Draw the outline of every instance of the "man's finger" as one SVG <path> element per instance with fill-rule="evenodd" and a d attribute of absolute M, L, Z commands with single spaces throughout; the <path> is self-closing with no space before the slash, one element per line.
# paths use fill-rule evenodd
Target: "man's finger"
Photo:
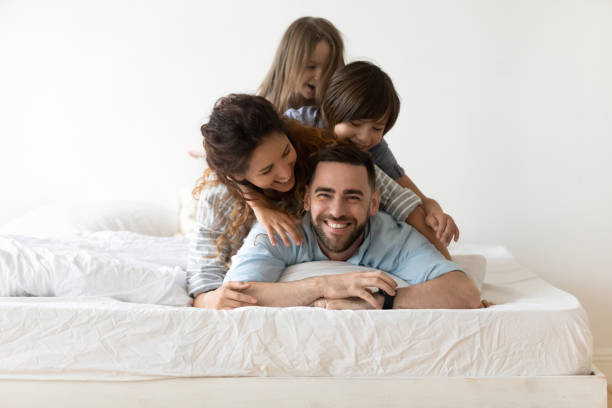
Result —
<path fill-rule="evenodd" d="M 230 299 L 246 304 L 250 304 L 252 305 L 257 303 L 257 299 L 249 295 L 241 293 L 242 292 L 232 291 L 234 290 L 226 292 L 226 296 L 229 300 Z"/>
<path fill-rule="evenodd" d="M 379 270 L 378 271 L 374 271 L 371 276 L 376 277 L 381 279 L 391 286 L 394 290 L 397 286 L 397 282 L 389 275 L 383 271 Z"/>
<path fill-rule="evenodd" d="M 252 285 L 251 284 L 247 282 L 237 281 L 231 281 L 225 284 L 225 285 L 231 289 L 239 290 L 243 290 L 248 288 Z"/>
<path fill-rule="evenodd" d="M 367 287 L 376 287 L 390 295 L 394 296 L 395 294 L 395 290 L 389 283 L 384 281 L 384 280 L 377 278 L 366 278 L 364 286 Z"/>
<path fill-rule="evenodd" d="M 373 296 L 370 291 L 363 289 L 356 295 L 361 298 L 371 305 L 372 307 L 376 309 L 380 309 L 380 306 Z"/>
<path fill-rule="evenodd" d="M 234 309 L 239 307 L 252 306 L 252 304 L 240 302 L 235 300 L 229 299 L 224 299 L 220 305 L 222 310 L 229 310 Z"/>

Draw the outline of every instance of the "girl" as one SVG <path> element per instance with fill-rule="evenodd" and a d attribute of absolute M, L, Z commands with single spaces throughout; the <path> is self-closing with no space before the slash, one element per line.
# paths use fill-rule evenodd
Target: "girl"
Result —
<path fill-rule="evenodd" d="M 452 240 L 457 241 L 459 237 L 459 231 L 452 217 L 444 212 L 436 201 L 424 195 L 399 166 L 383 137 L 394 125 L 399 112 L 400 102 L 391 80 L 379 67 L 364 61 L 356 61 L 341 68 L 335 72 L 330 81 L 320 109 L 315 106 L 286 110 L 285 115 L 310 126 L 322 127 L 334 132 L 339 140 L 346 140 L 371 153 L 375 163 L 399 184 L 412 190 L 421 198 L 426 215 L 426 222 L 436 233 L 438 239 L 448 246 Z"/>
<path fill-rule="evenodd" d="M 298 108 L 302 106 L 318 106 L 325 92 L 327 84 L 331 76 L 336 70 L 344 65 L 344 45 L 340 34 L 333 24 L 324 18 L 302 17 L 293 22 L 284 33 L 275 55 L 272 66 L 258 90 L 258 94 L 270 100 L 280 113 L 290 108 Z"/>
<path fill-rule="evenodd" d="M 267 208 L 264 203 L 269 201 L 290 214 L 286 216 L 290 223 L 294 223 L 293 217 L 301 216 L 305 189 L 308 158 L 321 148 L 336 141 L 326 131 L 304 126 L 294 121 L 281 118 L 269 101 L 262 97 L 247 95 L 230 95 L 217 101 L 209 120 L 201 129 L 209 168 L 194 191 L 200 194 L 198 207 L 195 238 L 191 244 L 187 272 L 188 293 L 195 298 L 193 306 L 212 308 L 231 308 L 255 304 L 257 300 L 241 292 L 250 286 L 239 281 L 222 284 L 231 256 L 238 250 L 256 215 Z M 403 221 L 412 217 L 421 201 L 413 192 L 398 185 L 381 170 L 377 168 L 376 183 L 381 192 L 381 208 L 398 220 Z M 418 230 L 426 228 L 423 220 Z M 273 231 L 269 233 L 271 239 L 275 236 Z M 292 236 L 295 241 L 299 241 L 298 237 Z"/>

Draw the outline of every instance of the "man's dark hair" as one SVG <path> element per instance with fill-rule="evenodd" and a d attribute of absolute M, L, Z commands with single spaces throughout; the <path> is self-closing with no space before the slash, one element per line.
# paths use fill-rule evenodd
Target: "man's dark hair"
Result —
<path fill-rule="evenodd" d="M 368 175 L 368 182 L 373 191 L 376 187 L 375 178 L 376 178 L 375 169 L 371 156 L 368 152 L 361 151 L 353 145 L 348 143 L 341 143 L 336 145 L 328 147 L 322 149 L 310 159 L 309 168 L 308 183 L 311 184 L 313 180 L 318 164 L 322 162 L 336 162 L 343 163 L 365 167 Z"/>

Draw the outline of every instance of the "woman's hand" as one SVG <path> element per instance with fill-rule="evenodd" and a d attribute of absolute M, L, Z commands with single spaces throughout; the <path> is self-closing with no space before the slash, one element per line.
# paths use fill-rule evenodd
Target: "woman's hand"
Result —
<path fill-rule="evenodd" d="M 280 236 L 285 246 L 289 247 L 291 244 L 288 238 L 289 235 L 296 245 L 301 245 L 303 241 L 303 237 L 298 225 L 302 221 L 285 212 L 277 209 L 265 206 L 258 206 L 252 208 L 255 215 L 260 224 L 263 226 L 267 233 L 271 244 L 275 246 L 276 242 L 275 233 Z"/>
<path fill-rule="evenodd" d="M 448 214 L 444 213 L 438 203 L 432 199 L 427 199 L 422 203 L 426 214 L 425 223 L 436 232 L 436 237 L 447 247 L 453 239 L 456 243 L 458 241 L 460 232 L 452 217 Z"/>
<path fill-rule="evenodd" d="M 229 282 L 218 288 L 212 291 L 201 293 L 194 299 L 193 306 L 195 307 L 222 310 L 229 310 L 240 307 L 247 306 L 254 306 L 258 301 L 253 297 L 242 292 L 250 287 L 250 283 L 240 282 Z"/>

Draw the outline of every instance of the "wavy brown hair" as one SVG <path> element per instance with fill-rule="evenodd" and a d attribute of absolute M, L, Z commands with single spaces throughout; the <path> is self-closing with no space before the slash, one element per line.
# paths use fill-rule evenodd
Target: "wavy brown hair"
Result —
<path fill-rule="evenodd" d="M 330 46 L 330 55 L 328 65 L 321 76 L 317 89 L 314 104 L 319 106 L 331 75 L 339 68 L 344 66 L 344 45 L 341 34 L 331 22 L 324 18 L 308 17 L 303 17 L 296 20 L 289 26 L 284 34 L 278 47 L 271 67 L 259 88 L 257 93 L 271 101 L 277 110 L 282 113 L 291 108 L 299 108 L 302 97 L 297 91 L 299 81 L 317 44 L 321 41 L 325 41 Z"/>
<path fill-rule="evenodd" d="M 248 198 L 244 194 L 245 189 L 262 193 L 261 189 L 247 181 L 237 181 L 232 175 L 244 174 L 248 167 L 253 151 L 259 146 L 274 132 L 284 133 L 289 139 L 296 151 L 297 157 L 294 169 L 295 185 L 289 192 L 280 194 L 273 201 L 281 208 L 296 216 L 303 215 L 303 200 L 309 172 L 309 159 L 325 146 L 335 144 L 335 138 L 328 131 L 305 126 L 291 119 L 281 118 L 269 101 L 262 97 L 244 94 L 231 94 L 219 99 L 215 104 L 208 122 L 201 127 L 207 163 L 209 167 L 198 181 L 193 193 L 195 198 L 199 198 L 201 191 L 208 186 L 224 183 L 228 190 L 228 195 L 215 204 L 214 211 L 220 213 L 219 205 L 230 198 L 234 201 L 229 217 L 229 224 L 225 227 L 225 231 L 217 241 L 217 248 L 220 253 L 231 244 L 236 243 L 243 238 L 244 231 L 253 223 L 254 217 L 247 203 Z"/>

